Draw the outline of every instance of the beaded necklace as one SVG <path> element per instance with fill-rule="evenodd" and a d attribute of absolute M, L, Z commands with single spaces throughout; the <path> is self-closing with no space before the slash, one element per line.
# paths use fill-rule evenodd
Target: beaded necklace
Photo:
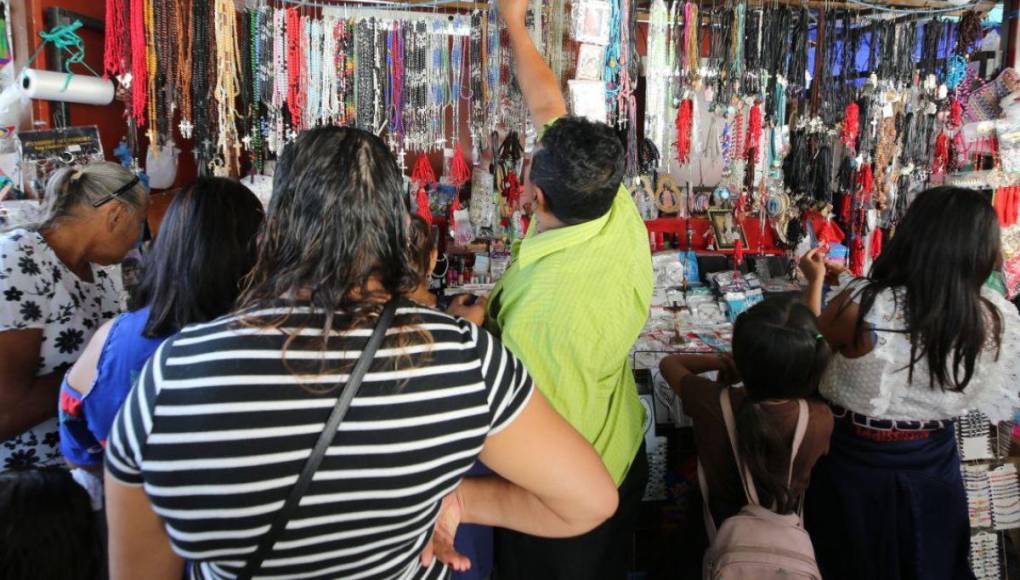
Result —
<path fill-rule="evenodd" d="M 668 15 L 665 0 L 654 0 L 651 6 L 649 19 L 648 32 L 647 65 L 645 103 L 645 132 L 658 151 L 668 151 L 669 147 L 667 105 L 669 76 L 667 46 Z"/>
<path fill-rule="evenodd" d="M 156 144 L 158 140 L 158 125 L 159 99 L 157 92 L 157 77 L 159 73 L 156 50 L 156 36 L 155 17 L 153 0 L 145 0 L 144 5 L 146 70 L 146 83 L 148 128 L 147 137 L 150 144 Z"/>
<path fill-rule="evenodd" d="M 241 145 L 238 139 L 236 121 L 237 113 L 236 104 L 240 86 L 238 74 L 239 60 L 238 56 L 237 21 L 233 0 L 216 0 L 215 6 L 216 48 L 217 67 L 215 88 L 213 95 L 216 102 L 219 122 L 217 144 L 218 155 L 216 175 L 236 175 L 238 171 Z"/>
<path fill-rule="evenodd" d="M 210 17 L 208 0 L 193 0 L 193 18 L 191 94 L 193 102 L 206 103 L 209 97 L 209 23 Z M 212 129 L 208 106 L 198 106 L 193 108 L 193 127 L 188 128 L 187 134 L 193 133 L 195 144 L 193 149 L 200 176 L 206 175 L 213 144 L 209 139 Z"/>
<path fill-rule="evenodd" d="M 145 0 L 131 0 L 131 4 L 129 16 L 130 20 L 131 58 L 131 74 L 132 78 L 131 87 L 132 92 L 131 113 L 138 127 L 143 127 L 146 122 L 146 109 L 148 96 L 146 39 L 145 6 Z"/>
<path fill-rule="evenodd" d="M 356 78 L 357 90 L 356 98 L 357 116 L 357 126 L 364 130 L 370 130 L 373 126 L 373 116 L 372 105 L 374 101 L 373 90 L 374 50 L 373 46 L 374 40 L 374 30 L 375 22 L 373 18 L 359 21 L 356 28 L 356 54 L 357 74 Z"/>
<path fill-rule="evenodd" d="M 253 167 L 256 173 L 262 173 L 264 164 L 264 154 L 262 144 L 261 109 L 262 91 L 260 64 L 262 57 L 262 24 L 261 19 L 262 9 L 249 11 L 249 29 L 251 48 L 249 53 L 250 59 L 250 70 L 252 82 L 252 93 L 249 105 L 249 134 L 246 141 L 247 147 L 252 156 Z"/>
<path fill-rule="evenodd" d="M 451 53 L 451 78 L 452 118 L 453 122 L 452 131 L 452 142 L 456 144 L 460 141 L 462 105 L 463 101 L 470 101 L 470 95 L 465 93 L 464 78 L 465 73 L 464 58 L 465 44 L 470 40 L 463 36 L 457 35 L 452 38 L 453 45 Z M 463 19 L 459 16 L 454 19 L 453 28 L 459 33 L 463 28 Z"/>
<path fill-rule="evenodd" d="M 303 30 L 302 17 L 298 8 L 293 7 L 286 9 L 287 63 L 287 71 L 288 87 L 286 100 L 290 114 L 290 124 L 296 130 L 300 130 L 302 126 L 302 113 L 304 106 L 304 91 L 302 85 L 305 67 L 301 42 Z"/>
<path fill-rule="evenodd" d="M 484 88 L 482 71 L 484 66 L 483 55 L 482 27 L 483 23 L 481 12 L 473 11 L 470 18 L 470 31 L 469 54 L 470 96 L 471 101 L 470 112 L 471 116 L 470 125 L 473 143 L 477 146 L 481 143 L 485 125 Z M 476 152 L 475 159 L 479 158 Z"/>
<path fill-rule="evenodd" d="M 305 83 L 306 100 L 303 112 L 303 127 L 313 127 L 319 124 L 321 112 L 322 88 L 321 74 L 322 64 L 322 22 L 316 19 L 305 18 L 303 29 L 303 47 L 307 64 L 304 85 Z"/>
<path fill-rule="evenodd" d="M 404 134 L 403 111 L 404 51 L 403 28 L 399 22 L 393 22 L 387 34 L 387 63 L 388 75 L 391 81 L 387 86 L 386 96 L 389 131 L 391 140 L 395 147 L 402 148 Z"/>
<path fill-rule="evenodd" d="M 337 23 L 338 39 L 338 66 L 340 77 L 341 104 L 342 108 L 340 124 L 349 125 L 356 123 L 354 81 L 355 67 L 353 36 L 354 26 L 352 21 L 347 20 Z"/>
<path fill-rule="evenodd" d="M 189 139 L 193 126 L 191 122 L 192 116 L 192 97 L 191 93 L 193 38 L 192 34 L 186 33 L 184 29 L 185 23 L 189 22 L 193 12 L 191 0 L 175 0 L 174 5 L 177 33 L 177 38 L 175 64 L 178 68 L 178 82 L 176 88 L 176 98 L 181 117 L 179 128 L 183 138 Z"/>
<path fill-rule="evenodd" d="M 156 106 L 158 113 L 156 121 L 157 138 L 161 144 L 171 138 L 171 124 L 174 116 L 175 106 L 174 95 L 176 91 L 176 68 L 171 63 L 177 51 L 175 43 L 176 35 L 171 32 L 175 27 L 173 5 L 168 6 L 166 1 L 154 3 L 154 21 L 156 26 L 155 47 L 157 67 L 156 83 L 159 89 L 156 93 Z"/>
<path fill-rule="evenodd" d="M 128 25 L 128 16 L 130 8 L 126 0 L 106 0 L 104 50 L 104 71 L 108 76 L 120 77 L 128 71 L 130 39 Z"/>
<path fill-rule="evenodd" d="M 325 16 L 321 22 L 322 42 L 322 47 L 320 59 L 320 81 L 321 87 L 320 104 L 321 110 L 320 123 L 324 125 L 339 124 L 340 110 L 341 106 L 339 101 L 338 84 L 338 71 L 336 65 L 337 46 L 336 29 L 336 20 L 330 16 Z"/>
<path fill-rule="evenodd" d="M 487 40 L 485 46 L 487 65 L 487 81 L 485 98 L 487 105 L 487 119 L 492 120 L 499 119 L 501 102 L 500 93 L 501 86 L 500 79 L 501 68 L 500 53 L 501 24 L 494 0 L 489 6 L 487 28 Z"/>

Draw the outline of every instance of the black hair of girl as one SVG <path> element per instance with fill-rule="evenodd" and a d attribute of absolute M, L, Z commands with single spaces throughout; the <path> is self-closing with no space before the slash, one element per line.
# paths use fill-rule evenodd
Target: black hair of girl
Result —
<path fill-rule="evenodd" d="M 323 344 L 334 327 L 334 312 L 341 309 L 352 314 L 348 328 L 358 326 L 382 310 L 382 294 L 399 295 L 415 289 L 419 273 L 408 252 L 409 214 L 402 175 L 393 155 L 381 139 L 366 131 L 347 127 L 322 127 L 304 131 L 293 142 L 287 145 L 277 161 L 272 196 L 256 262 L 248 287 L 241 297 L 241 308 L 265 306 L 283 298 L 299 298 L 325 314 Z M 369 288 L 370 277 L 375 279 L 382 288 Z"/>
<path fill-rule="evenodd" d="M 257 235 L 265 214 L 260 201 L 249 189 L 236 180 L 214 177 L 199 179 L 175 195 L 162 222 L 158 235 L 150 251 L 144 258 L 142 279 L 132 301 L 133 310 L 150 305 L 151 311 L 143 332 L 145 336 L 155 338 L 169 335 L 189 324 L 209 321 L 227 313 L 233 308 L 241 291 L 242 281 L 255 264 Z"/>
<path fill-rule="evenodd" d="M 998 349 L 1001 343 L 1002 321 L 995 307 L 981 296 L 981 290 L 995 269 L 1001 257 L 1001 236 L 997 216 L 988 198 L 978 191 L 946 186 L 930 189 L 920 194 L 910 206 L 892 238 L 874 264 L 869 275 L 869 282 L 861 291 L 857 335 L 861 337 L 866 329 L 864 319 L 881 291 L 892 289 L 896 292 L 897 308 L 903 310 L 911 347 L 909 379 L 913 380 L 915 365 L 926 359 L 930 377 L 930 386 L 962 392 L 973 376 L 978 357 L 990 343 Z"/>
<path fill-rule="evenodd" d="M 763 401 L 806 398 L 815 394 L 831 357 L 830 347 L 819 332 L 816 318 L 807 306 L 796 300 L 785 298 L 770 298 L 740 315 L 735 323 L 733 339 L 733 356 L 744 383 L 746 397 L 736 413 L 739 450 L 755 481 L 760 501 L 768 507 L 774 500 L 779 513 L 789 513 L 796 509 L 799 499 L 792 494 L 787 482 L 788 472 L 772 473 L 769 465 L 789 465 L 790 442 L 783 438 L 762 407 Z"/>
<path fill-rule="evenodd" d="M 0 575 L 7 580 L 33 580 L 45 578 L 55 580 L 92 580 L 99 577 L 102 559 L 102 543 L 87 492 L 73 480 L 66 468 L 45 468 L 7 471 L 0 474 Z"/>

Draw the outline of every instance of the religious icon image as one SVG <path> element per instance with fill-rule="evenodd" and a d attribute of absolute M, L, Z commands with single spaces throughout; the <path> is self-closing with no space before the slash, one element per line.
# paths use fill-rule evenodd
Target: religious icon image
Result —
<path fill-rule="evenodd" d="M 709 209 L 708 214 L 716 241 L 716 245 L 718 249 L 731 249 L 735 248 L 737 240 L 740 240 L 743 247 L 748 248 L 746 236 L 741 225 L 734 216 L 733 212 L 729 210 Z"/>

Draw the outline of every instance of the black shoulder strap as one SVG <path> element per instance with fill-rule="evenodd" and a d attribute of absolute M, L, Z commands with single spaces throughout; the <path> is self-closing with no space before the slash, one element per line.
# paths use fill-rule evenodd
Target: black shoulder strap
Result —
<path fill-rule="evenodd" d="M 237 578 L 243 580 L 249 580 L 259 571 L 265 558 L 270 552 L 310 486 L 314 474 L 320 466 L 327 449 L 333 441 L 335 435 L 355 396 L 394 317 L 397 306 L 397 299 L 393 298 L 385 307 L 366 346 L 351 373 L 311 453 L 303 467 L 299 477 L 268 531 L 260 539 L 254 554 L 247 562 Z"/>

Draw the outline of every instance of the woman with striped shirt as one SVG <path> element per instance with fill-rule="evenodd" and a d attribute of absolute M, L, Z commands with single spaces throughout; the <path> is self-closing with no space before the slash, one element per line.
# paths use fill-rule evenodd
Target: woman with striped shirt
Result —
<path fill-rule="evenodd" d="M 386 302 L 410 290 L 417 277 L 407 253 L 409 218 L 403 198 L 402 178 L 392 155 L 380 139 L 357 129 L 330 127 L 305 132 L 281 154 L 257 262 L 237 314 L 191 327 L 165 342 L 148 363 L 115 423 L 107 445 L 107 490 L 112 578 L 180 579 L 184 567 L 191 578 L 234 578 L 252 557 L 296 481 Z M 617 489 L 592 448 L 548 406 L 519 361 L 483 329 L 399 298 L 396 316 L 303 499 L 263 561 L 257 578 L 442 578 L 468 564 L 452 551 L 452 537 L 458 522 L 501 526 L 548 537 L 574 536 L 592 529 L 615 512 Z M 462 479 L 478 457 L 499 476 Z"/>

